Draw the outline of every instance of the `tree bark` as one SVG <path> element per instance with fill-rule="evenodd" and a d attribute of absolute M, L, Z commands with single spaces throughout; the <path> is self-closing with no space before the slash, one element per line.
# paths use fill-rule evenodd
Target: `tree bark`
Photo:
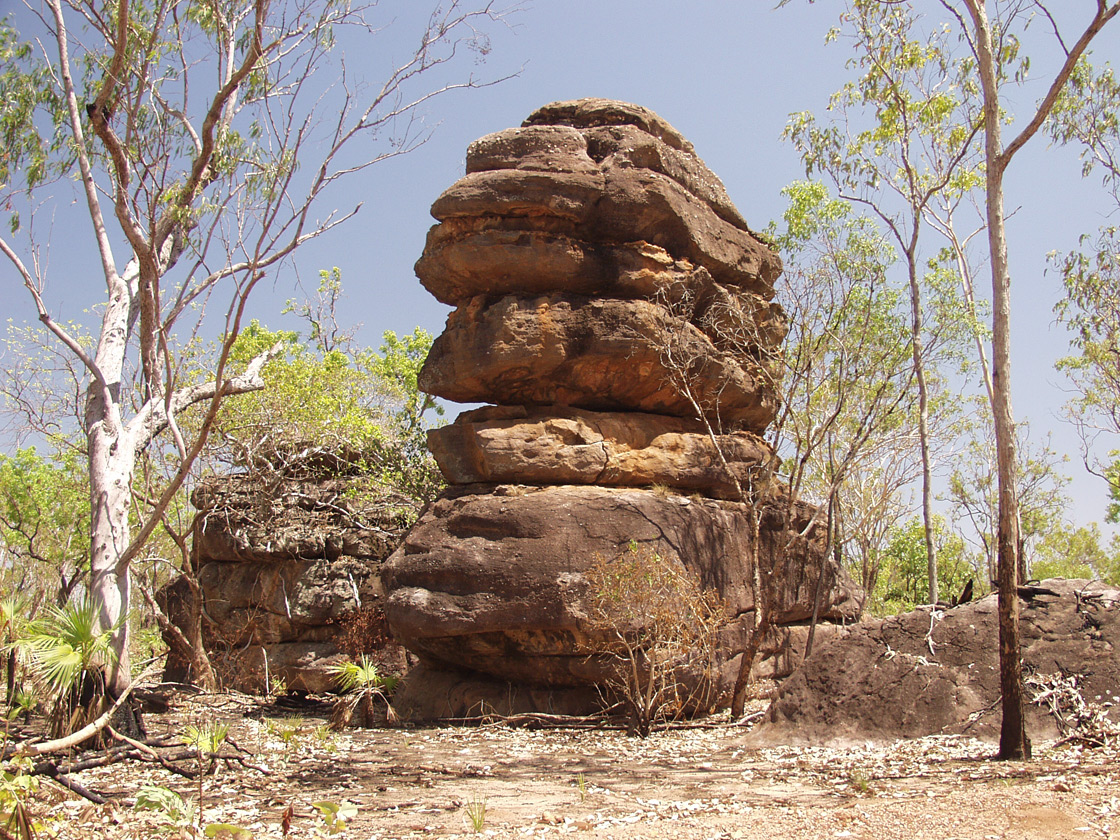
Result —
<path fill-rule="evenodd" d="M 1025 729 L 1017 586 L 1019 538 L 1018 504 L 1015 488 L 1016 442 L 1011 400 L 1010 361 L 1010 287 L 1002 186 L 1007 160 L 1002 151 L 1000 102 L 990 23 L 983 0 L 965 0 L 975 26 L 975 39 L 984 100 L 986 176 L 986 208 L 992 281 L 993 333 L 992 344 L 993 414 L 996 443 L 999 509 L 997 536 L 998 617 L 1002 716 L 999 758 L 1019 760 L 1029 757 L 1030 748 Z"/>
<path fill-rule="evenodd" d="M 925 544 L 927 555 L 928 602 L 935 605 L 938 600 L 938 569 L 933 516 L 933 484 L 929 432 L 929 401 L 922 332 L 923 307 L 917 268 L 916 252 L 920 214 L 915 212 L 913 237 L 907 255 L 911 309 L 911 341 L 914 370 L 919 393 L 918 418 L 919 443 L 922 468 L 922 508 Z"/>

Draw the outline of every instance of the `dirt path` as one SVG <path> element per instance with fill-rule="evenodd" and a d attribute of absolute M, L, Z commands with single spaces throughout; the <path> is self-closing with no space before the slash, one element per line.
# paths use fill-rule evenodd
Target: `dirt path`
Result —
<path fill-rule="evenodd" d="M 378 729 L 338 734 L 327 731 L 323 717 L 251 717 L 256 705 L 240 697 L 186 703 L 165 716 L 149 717 L 150 734 L 177 733 L 186 724 L 229 719 L 231 738 L 268 774 L 244 768 L 222 770 L 203 782 L 204 822 L 227 822 L 247 829 L 254 838 L 283 838 L 283 811 L 293 807 L 288 838 L 324 837 L 328 828 L 311 803 L 324 800 L 357 806 L 343 838 L 475 837 L 697 838 L 909 838 L 1086 838 L 1110 836 L 1120 810 L 1120 751 L 1041 746 L 1030 764 L 987 762 L 992 745 L 957 737 L 844 748 L 751 746 L 749 728 L 716 721 L 709 726 L 658 733 L 643 742 L 618 731 L 527 730 L 504 726 Z M 76 774 L 81 783 L 118 801 L 116 805 L 96 806 L 43 784 L 40 811 L 49 815 L 48 830 L 63 838 L 190 837 L 159 813 L 131 808 L 142 784 L 166 785 L 196 807 L 198 794 L 195 784 L 148 764 L 128 763 Z"/>

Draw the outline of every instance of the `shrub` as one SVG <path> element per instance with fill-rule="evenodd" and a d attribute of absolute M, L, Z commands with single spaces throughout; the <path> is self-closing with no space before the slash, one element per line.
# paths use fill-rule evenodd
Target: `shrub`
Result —
<path fill-rule="evenodd" d="M 623 702 L 630 716 L 630 732 L 646 737 L 656 722 L 677 718 L 689 710 L 710 708 L 714 703 L 713 680 L 716 635 L 726 620 L 726 608 L 714 590 L 704 590 L 697 579 L 678 563 L 665 560 L 651 548 L 632 542 L 613 561 L 599 557 L 585 575 L 589 585 L 588 609 L 593 641 L 589 642 L 589 653 L 609 660 L 612 674 L 606 687 Z"/>

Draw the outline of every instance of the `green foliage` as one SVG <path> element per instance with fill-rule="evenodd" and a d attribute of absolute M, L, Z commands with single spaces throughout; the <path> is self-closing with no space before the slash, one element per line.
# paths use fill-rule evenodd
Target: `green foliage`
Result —
<path fill-rule="evenodd" d="M 975 542 L 986 560 L 989 579 L 996 579 L 996 537 L 998 521 L 998 487 L 994 443 L 988 436 L 991 430 L 985 428 L 980 436 L 970 439 L 950 476 L 948 497 L 958 522 L 968 522 Z M 1029 440 L 1029 427 L 1024 423 L 1019 426 L 1017 478 L 1017 490 L 1019 498 L 1021 548 L 1027 556 L 1041 538 L 1061 523 L 1069 502 L 1064 490 L 1070 479 L 1062 473 L 1060 467 L 1067 459 L 1057 454 L 1047 442 L 1038 446 Z"/>
<path fill-rule="evenodd" d="M 46 588 L 48 579 L 58 578 L 56 591 L 65 597 L 88 568 L 90 540 L 90 514 L 88 485 L 85 479 L 84 460 L 73 450 L 64 450 L 53 460 L 39 455 L 34 447 L 20 449 L 12 456 L 0 454 L 0 544 L 19 565 L 20 578 L 9 580 L 8 585 L 30 591 Z M 14 568 L 0 571 L 0 575 L 13 575 Z M 28 560 L 42 565 L 37 571 Z"/>
<path fill-rule="evenodd" d="M 311 804 L 318 811 L 328 835 L 340 834 L 346 830 L 349 822 L 357 816 L 358 809 L 356 805 L 346 802 L 318 801 Z"/>
<path fill-rule="evenodd" d="M 193 814 L 189 805 L 180 794 L 165 787 L 152 784 L 142 786 L 137 795 L 134 807 L 138 810 L 149 810 L 158 812 L 164 816 L 171 825 L 178 827 L 184 827 L 190 825 L 193 820 Z"/>
<path fill-rule="evenodd" d="M 98 717 L 107 705 L 104 686 L 104 667 L 116 660 L 111 641 L 115 627 L 101 631 L 98 610 L 88 598 L 69 602 L 61 607 L 49 606 L 44 616 L 32 624 L 20 647 L 27 652 L 29 669 L 33 680 L 51 704 L 51 732 L 56 737 L 75 731 Z M 83 704 L 79 697 L 88 694 L 88 701 Z"/>
<path fill-rule="evenodd" d="M 1074 578 L 1099 578 L 1113 584 L 1120 582 L 1120 538 L 1114 537 L 1109 546 L 1103 544 L 1099 526 L 1095 522 L 1081 527 L 1061 523 L 1049 530 L 1037 545 L 1029 571 L 1030 577 L 1040 579 L 1053 577 Z"/>
<path fill-rule="evenodd" d="M 385 689 L 391 692 L 396 686 L 398 682 L 396 677 L 380 675 L 377 665 L 368 656 L 363 654 L 357 662 L 341 662 L 330 669 L 333 677 L 343 692 L 357 691 L 368 689 Z"/>
<path fill-rule="evenodd" d="M 391 695 L 399 683 L 398 677 L 380 674 L 377 664 L 363 653 L 357 661 L 342 662 L 332 667 L 331 672 L 343 695 L 336 703 L 332 714 L 331 729 L 343 729 L 357 722 L 366 726 L 372 726 L 377 719 L 374 707 L 375 700 L 384 705 L 386 722 L 393 723 L 398 718 L 391 704 Z"/>
<path fill-rule="evenodd" d="M 485 800 L 478 798 L 473 798 L 465 806 L 466 815 L 474 833 L 478 833 L 482 831 L 485 826 L 486 806 Z"/>
<path fill-rule="evenodd" d="M 249 830 L 235 824 L 223 823 L 212 823 L 205 826 L 203 833 L 207 838 L 217 838 L 217 840 L 251 840 L 252 834 Z"/>
<path fill-rule="evenodd" d="M 295 469 L 301 459 L 313 461 L 316 454 L 335 451 L 346 458 L 359 458 L 369 453 L 376 453 L 385 438 L 377 419 L 377 406 L 383 392 L 378 383 L 337 349 L 321 354 L 299 343 L 294 333 L 270 332 L 254 320 L 237 339 L 232 356 L 235 360 L 249 359 L 279 342 L 284 346 L 283 354 L 266 365 L 262 373 L 266 388 L 224 403 L 215 431 L 231 454 L 232 464 L 249 469 L 274 465 Z"/>
<path fill-rule="evenodd" d="M 920 518 L 913 518 L 890 533 L 882 561 L 878 584 L 871 596 L 871 612 L 876 615 L 889 615 L 914 609 L 918 605 L 927 602 L 928 594 L 927 555 L 924 524 Z M 934 515 L 935 546 L 938 553 L 938 598 L 947 601 L 960 594 L 968 580 L 977 578 L 977 571 L 967 551 L 963 538 L 950 530 L 943 516 Z"/>
<path fill-rule="evenodd" d="M 420 371 L 433 344 L 433 336 L 418 326 L 411 334 L 399 337 L 391 330 L 385 332 L 379 351 L 380 355 L 373 362 L 373 370 L 392 387 L 396 399 L 400 406 L 396 414 L 399 423 L 404 429 L 413 430 L 423 427 L 425 412 L 432 411 L 438 416 L 443 416 L 444 410 L 433 397 L 420 391 L 418 381 Z"/>
<path fill-rule="evenodd" d="M 31 806 L 36 800 L 39 788 L 39 777 L 32 772 L 32 761 L 28 758 L 18 758 L 9 763 L 10 769 L 0 770 L 0 825 L 6 835 L 21 840 L 34 840 L 37 834 L 44 826 L 42 821 L 33 814 Z"/>
<path fill-rule="evenodd" d="M 1103 229 L 1097 239 L 1090 244 L 1090 237 L 1082 237 L 1082 250 L 1071 252 L 1062 257 L 1051 253 L 1050 262 L 1061 273 L 1067 296 L 1054 307 L 1059 322 L 1066 324 L 1072 332 L 1071 345 L 1077 353 L 1059 360 L 1057 367 L 1069 377 L 1076 395 L 1067 403 L 1067 416 L 1079 430 L 1088 453 L 1101 435 L 1113 441 L 1120 439 L 1120 229 L 1112 225 Z M 1091 468 L 1105 480 L 1110 500 L 1107 515 L 1110 522 L 1120 521 L 1120 449 L 1113 448 L 1104 456 L 1090 461 Z"/>
<path fill-rule="evenodd" d="M 950 26 L 935 25 L 923 28 L 923 21 L 908 4 L 878 2 L 874 0 L 850 0 L 831 39 L 847 41 L 854 54 L 847 64 L 859 75 L 830 97 L 828 109 L 832 117 L 830 123 L 822 126 L 809 111 L 792 115 L 785 134 L 801 152 L 808 176 L 822 173 L 833 178 L 840 189 L 868 197 L 880 213 L 890 216 L 885 197 L 894 192 L 912 210 L 919 209 L 935 191 L 959 195 L 983 183 L 976 157 L 979 117 L 978 88 L 971 60 L 956 60 L 953 47 L 958 35 Z"/>
<path fill-rule="evenodd" d="M 783 216 L 784 228 L 772 225 L 769 233 L 787 261 L 786 280 L 781 289 L 781 302 L 789 316 L 790 332 L 785 345 L 783 377 L 779 385 L 784 409 L 774 427 L 775 444 L 784 461 L 793 493 L 825 500 L 860 458 L 877 458 L 891 439 L 906 437 L 912 427 L 917 395 L 911 384 L 912 368 L 906 299 L 899 289 L 888 284 L 887 271 L 897 258 L 895 250 L 869 219 L 854 214 L 850 203 L 834 198 L 820 182 L 795 182 L 784 190 L 790 204 Z"/>
<path fill-rule="evenodd" d="M 1110 502 L 1106 512 L 1106 521 L 1113 524 L 1120 524 L 1120 451 L 1114 449 L 1109 455 L 1114 459 L 1104 470 L 1104 474 L 1109 487 Z"/>
<path fill-rule="evenodd" d="M 342 342 L 328 350 L 323 342 L 323 325 L 331 321 L 330 315 L 320 315 L 312 329 L 321 337 L 318 347 L 302 343 L 296 333 L 269 331 L 254 320 L 238 337 L 231 358 L 240 365 L 278 343 L 284 348 L 281 356 L 268 363 L 263 370 L 265 389 L 224 402 L 214 430 L 217 459 L 233 468 L 257 474 L 262 479 L 308 475 L 347 475 L 350 479 L 342 501 L 355 516 L 384 503 L 387 489 L 399 495 L 402 515 L 411 518 L 442 489 L 443 482 L 426 447 L 427 413 L 436 407 L 431 398 L 417 392 L 417 378 L 432 339 L 420 328 L 402 339 L 388 331 L 380 354 Z"/>
<path fill-rule="evenodd" d="M 19 593 L 10 593 L 0 599 L 0 651 L 6 652 L 16 646 L 17 642 L 24 637 L 28 622 L 28 614 L 29 604 L 26 598 Z"/>
<path fill-rule="evenodd" d="M 203 756 L 208 756 L 217 753 L 228 737 L 229 724 L 213 722 L 208 724 L 201 725 L 189 724 L 183 727 L 180 733 L 180 739 L 184 745 L 190 747 Z"/>
<path fill-rule="evenodd" d="M 29 191 L 48 178 L 65 170 L 72 157 L 66 152 L 61 132 L 66 107 L 47 66 L 36 60 L 32 44 L 19 40 L 19 34 L 5 18 L 0 24 L 0 151 L 0 190 L 7 190 L 14 179 L 20 179 Z M 20 228 L 19 213 L 13 211 L 9 219 L 9 227 L 14 235 Z"/>
<path fill-rule="evenodd" d="M 1048 132 L 1057 143 L 1079 143 L 1083 167 L 1083 175 L 1087 176 L 1098 169 L 1103 169 L 1105 181 L 1115 187 L 1117 178 L 1120 174 L 1120 162 L 1117 158 L 1117 141 L 1120 137 L 1120 83 L 1112 67 L 1107 64 L 1098 71 L 1085 56 L 1077 62 L 1069 80 L 1063 88 L 1047 123 Z"/>
<path fill-rule="evenodd" d="M 341 271 L 338 267 L 333 267 L 330 271 L 320 270 L 319 274 L 320 280 L 315 299 L 299 300 L 289 298 L 281 314 L 295 313 L 311 327 L 306 341 L 324 353 L 351 346 L 356 326 L 344 330 L 338 324 L 336 318 L 337 310 L 343 295 Z"/>

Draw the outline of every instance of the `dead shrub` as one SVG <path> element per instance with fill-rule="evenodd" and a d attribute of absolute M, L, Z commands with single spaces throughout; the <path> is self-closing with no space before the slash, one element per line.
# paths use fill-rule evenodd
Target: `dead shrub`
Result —
<path fill-rule="evenodd" d="M 726 607 L 715 591 L 703 589 L 696 577 L 679 564 L 663 559 L 655 550 L 632 541 L 615 559 L 597 558 L 585 575 L 589 585 L 588 608 L 592 641 L 589 654 L 610 659 L 613 673 L 606 688 L 627 706 L 631 732 L 645 738 L 656 723 L 679 718 L 687 712 L 708 711 L 715 701 L 714 683 L 716 635 L 726 621 Z"/>

